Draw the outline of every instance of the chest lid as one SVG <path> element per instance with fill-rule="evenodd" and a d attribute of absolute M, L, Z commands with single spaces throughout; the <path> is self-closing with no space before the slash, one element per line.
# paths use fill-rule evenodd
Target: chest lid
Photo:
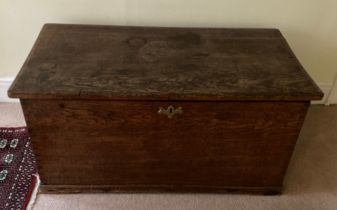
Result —
<path fill-rule="evenodd" d="M 72 99 L 142 100 L 194 100 L 217 101 L 246 100 L 287 100 L 292 101 L 321 99 L 323 94 L 303 68 L 289 47 L 279 30 L 273 29 L 226 29 L 137 27 L 46 24 L 43 28 L 30 54 L 8 92 L 11 98 Z"/>

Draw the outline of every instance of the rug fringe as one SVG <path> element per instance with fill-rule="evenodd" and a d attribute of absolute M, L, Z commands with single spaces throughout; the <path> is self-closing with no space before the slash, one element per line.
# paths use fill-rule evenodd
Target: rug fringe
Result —
<path fill-rule="evenodd" d="M 32 175 L 36 177 L 36 183 L 32 192 L 32 194 L 28 204 L 27 205 L 26 210 L 32 210 L 37 198 L 38 191 L 40 184 L 40 179 L 38 174 L 36 174 Z"/>

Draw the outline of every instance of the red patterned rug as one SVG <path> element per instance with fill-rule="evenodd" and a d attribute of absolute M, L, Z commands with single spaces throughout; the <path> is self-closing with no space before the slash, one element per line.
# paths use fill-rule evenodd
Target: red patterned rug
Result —
<path fill-rule="evenodd" d="M 0 128 L 0 209 L 3 210 L 11 209 L 20 210 L 31 209 L 32 199 L 36 194 L 39 179 L 36 173 L 35 159 L 31 148 L 29 135 L 26 127 L 21 127 L 17 128 Z"/>

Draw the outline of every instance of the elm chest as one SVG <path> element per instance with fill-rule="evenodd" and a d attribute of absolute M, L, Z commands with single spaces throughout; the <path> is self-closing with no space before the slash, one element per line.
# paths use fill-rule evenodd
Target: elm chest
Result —
<path fill-rule="evenodd" d="M 280 193 L 285 173 L 311 100 L 321 99 L 323 94 L 304 70 L 279 31 L 275 29 L 219 29 L 101 26 L 45 24 L 29 56 L 8 92 L 10 97 L 20 99 L 36 156 L 43 192 L 214 192 L 243 191 L 269 193 Z"/>

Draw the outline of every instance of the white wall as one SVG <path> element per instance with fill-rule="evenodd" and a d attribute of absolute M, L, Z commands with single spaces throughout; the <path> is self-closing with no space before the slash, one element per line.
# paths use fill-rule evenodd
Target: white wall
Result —
<path fill-rule="evenodd" d="M 291 46 L 309 73 L 317 83 L 331 84 L 337 67 L 337 0 L 223 0 L 0 0 L 0 77 L 14 77 L 20 68 L 32 45 L 42 25 L 47 22 L 103 24 L 134 25 L 171 26 L 196 26 L 219 27 L 265 27 L 280 28 L 288 40 Z"/>

